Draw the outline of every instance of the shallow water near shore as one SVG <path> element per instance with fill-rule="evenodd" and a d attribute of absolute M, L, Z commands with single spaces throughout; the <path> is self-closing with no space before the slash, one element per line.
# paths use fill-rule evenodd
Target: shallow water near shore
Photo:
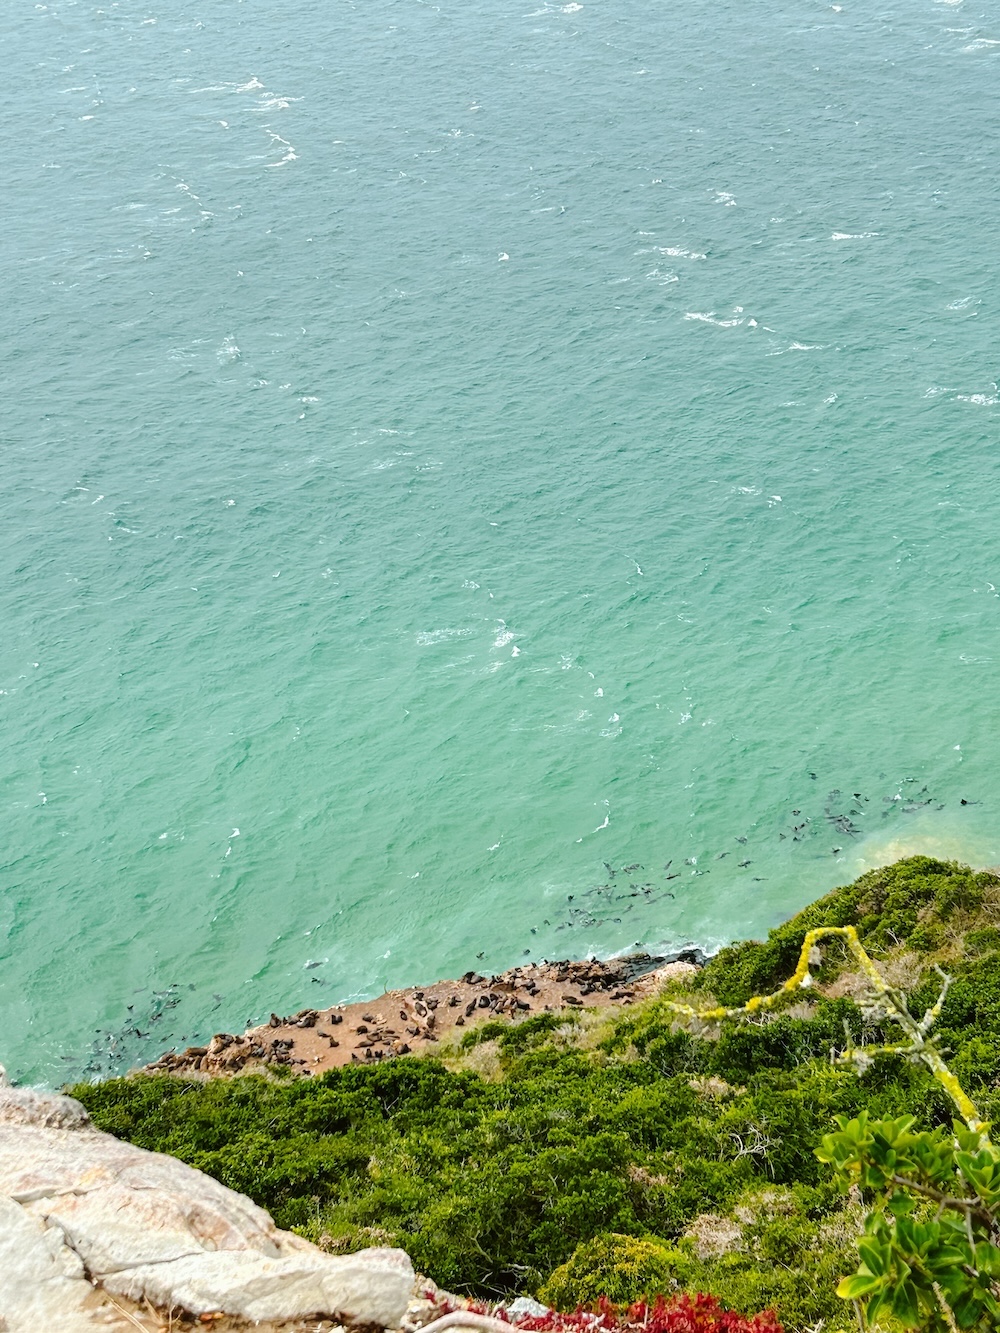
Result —
<path fill-rule="evenodd" d="M 0 546 L 0 812 L 0 1055 L 13 1077 L 50 1083 L 115 1070 L 263 1016 L 525 960 L 720 943 L 766 929 L 826 889 L 911 850 L 988 864 L 1000 860 L 997 690 L 1000 613 L 997 172 L 1000 4 L 937 3 L 638 6 L 377 2 L 373 4 L 74 3 L 22 7 L 8 17 L 2 351 L 5 370 Z"/>

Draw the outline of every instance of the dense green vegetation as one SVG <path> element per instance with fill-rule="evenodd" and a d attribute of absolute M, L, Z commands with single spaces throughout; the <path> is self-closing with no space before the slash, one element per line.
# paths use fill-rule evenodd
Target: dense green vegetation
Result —
<path fill-rule="evenodd" d="M 845 1024 L 856 1042 L 884 1042 L 899 1034 L 853 1002 L 862 989 L 834 944 L 816 975 L 821 988 L 761 1020 L 686 1031 L 659 1000 L 616 1014 L 600 1027 L 587 1018 L 541 1015 L 514 1026 L 494 1022 L 468 1035 L 452 1060 L 405 1059 L 292 1081 L 254 1075 L 204 1082 L 167 1076 L 141 1076 L 72 1088 L 100 1127 L 152 1149 L 173 1153 L 259 1201 L 283 1224 L 335 1250 L 391 1242 L 406 1248 L 419 1268 L 447 1288 L 489 1296 L 528 1290 L 565 1309 L 604 1293 L 625 1302 L 670 1286 L 712 1291 L 735 1310 L 775 1306 L 788 1330 L 851 1328 L 852 1309 L 834 1294 L 839 1279 L 857 1268 L 856 1240 L 865 1209 L 844 1194 L 816 1151 L 835 1118 L 916 1116 L 923 1130 L 950 1126 L 954 1107 L 925 1070 L 894 1057 L 878 1057 L 863 1076 L 830 1065 L 830 1049 L 845 1045 Z M 821 924 L 854 924 L 870 952 L 908 980 L 915 1011 L 932 1002 L 940 984 L 929 965 L 943 960 L 954 980 L 937 1029 L 953 1067 L 988 1118 L 1000 1107 L 1000 878 L 917 856 L 870 874 L 822 899 L 759 943 L 734 945 L 703 969 L 690 1000 L 735 1003 L 779 985 L 793 970 L 806 929 Z"/>
<path fill-rule="evenodd" d="M 1000 947 L 998 920 L 979 920 L 983 909 L 997 908 L 998 878 L 990 872 L 977 872 L 967 867 L 918 855 L 869 873 L 818 900 L 769 934 L 767 942 L 743 941 L 719 952 L 698 976 L 697 987 L 712 992 L 723 1005 L 742 1004 L 753 995 L 774 990 L 793 971 L 805 933 L 816 926 L 856 926 L 860 941 L 873 957 L 883 956 L 904 942 L 915 951 L 926 956 L 966 938 L 989 950 Z"/>

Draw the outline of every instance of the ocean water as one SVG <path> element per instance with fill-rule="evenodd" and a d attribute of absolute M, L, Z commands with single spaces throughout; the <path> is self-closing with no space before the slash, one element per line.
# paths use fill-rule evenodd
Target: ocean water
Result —
<path fill-rule="evenodd" d="M 539 959 L 722 942 L 761 931 L 859 870 L 916 849 L 988 864 L 1000 858 L 1000 465 L 999 4 L 957 0 L 610 3 L 222 0 L 58 0 L 5 8 L 0 470 L 0 1056 L 15 1077 L 52 1084 L 107 1073 L 252 1019 L 442 976 Z"/>

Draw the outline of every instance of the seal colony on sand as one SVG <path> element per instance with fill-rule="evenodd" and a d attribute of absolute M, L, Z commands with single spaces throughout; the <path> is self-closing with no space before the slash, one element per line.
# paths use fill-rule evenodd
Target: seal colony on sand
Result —
<path fill-rule="evenodd" d="M 538 1014 L 590 1008 L 626 1006 L 653 995 L 667 979 L 693 974 L 703 961 L 700 951 L 691 949 L 672 961 L 642 953 L 608 961 L 547 962 L 516 967 L 490 978 L 470 970 L 458 980 L 390 991 L 379 998 L 320 1010 L 310 1008 L 285 1018 L 272 1013 L 269 1023 L 248 1029 L 242 1036 L 217 1033 L 207 1046 L 192 1046 L 181 1052 L 168 1052 L 145 1068 L 150 1072 L 229 1074 L 252 1066 L 281 1065 L 309 1075 L 353 1063 L 364 1063 L 430 1050 L 444 1040 L 458 1041 L 465 1031 L 491 1019 L 520 1020 Z"/>

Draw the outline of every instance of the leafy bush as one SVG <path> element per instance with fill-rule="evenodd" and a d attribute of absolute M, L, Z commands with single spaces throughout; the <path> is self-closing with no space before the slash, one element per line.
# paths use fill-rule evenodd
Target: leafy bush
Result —
<path fill-rule="evenodd" d="M 843 1188 L 859 1187 L 876 1195 L 885 1206 L 870 1213 L 859 1249 L 862 1262 L 858 1272 L 840 1283 L 840 1294 L 847 1299 L 864 1299 L 870 1321 L 889 1313 L 905 1327 L 948 1332 L 956 1326 L 962 1329 L 994 1329 L 1000 1321 L 1000 1245 L 1000 1153 L 983 1133 L 955 1120 L 951 1131 L 913 1132 L 914 1116 L 872 1121 L 864 1113 L 850 1121 L 839 1116 L 838 1131 L 825 1137 L 817 1156 L 833 1165 Z"/>
<path fill-rule="evenodd" d="M 671 1291 L 676 1285 L 671 1252 L 658 1242 L 614 1233 L 600 1235 L 577 1246 L 570 1258 L 553 1272 L 539 1291 L 539 1298 L 556 1310 L 570 1311 L 583 1306 L 595 1306 L 603 1297 L 615 1304 L 631 1305 Z"/>
<path fill-rule="evenodd" d="M 959 912 L 974 913 L 979 909 L 988 890 L 996 888 L 1000 881 L 995 874 L 924 856 L 916 856 L 872 871 L 818 900 L 770 933 L 766 942 L 746 941 L 724 949 L 711 959 L 696 980 L 699 988 L 713 992 L 724 1005 L 742 1004 L 753 995 L 773 991 L 792 973 L 806 932 L 818 926 L 855 926 L 863 946 L 874 954 L 910 940 L 923 922 L 914 946 L 926 950 L 937 946 L 943 936 L 941 926 Z"/>
<path fill-rule="evenodd" d="M 856 1210 L 834 1211 L 828 1186 L 819 1188 L 753 1189 L 744 1194 L 728 1217 L 696 1219 L 676 1248 L 673 1266 L 675 1280 L 686 1290 L 710 1290 L 729 1308 L 747 1310 L 774 1308 L 790 1329 L 805 1329 L 823 1322 L 823 1328 L 842 1328 L 850 1318 L 835 1290 L 842 1274 L 857 1264 L 856 1236 L 861 1221 Z"/>

